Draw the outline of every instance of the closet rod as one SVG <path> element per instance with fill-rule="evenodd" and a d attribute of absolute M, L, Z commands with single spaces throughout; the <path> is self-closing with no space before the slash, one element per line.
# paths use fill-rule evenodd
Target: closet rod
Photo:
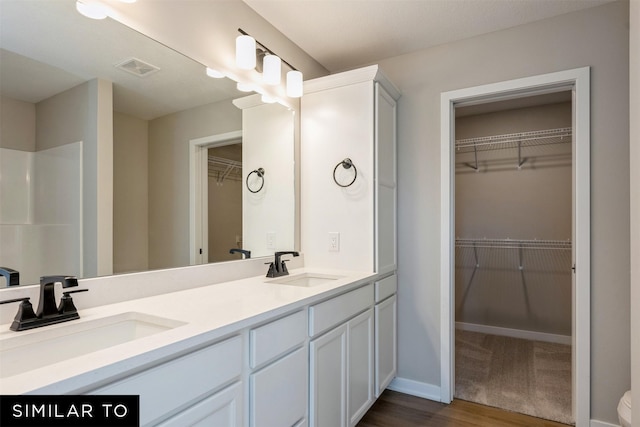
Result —
<path fill-rule="evenodd" d="M 455 246 L 461 248 L 486 248 L 509 249 L 527 249 L 550 250 L 571 250 L 572 244 L 570 240 L 529 240 L 507 239 L 479 239 L 457 238 L 455 242 Z"/>

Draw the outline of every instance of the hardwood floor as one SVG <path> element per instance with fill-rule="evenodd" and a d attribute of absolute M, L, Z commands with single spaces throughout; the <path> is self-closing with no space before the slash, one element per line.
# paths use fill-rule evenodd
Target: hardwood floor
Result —
<path fill-rule="evenodd" d="M 392 391 L 386 390 L 357 425 L 359 427 L 438 427 L 442 426 L 451 427 L 505 427 L 510 426 L 533 427 L 568 427 L 564 424 L 545 420 L 460 400 L 456 400 L 448 405 Z"/>

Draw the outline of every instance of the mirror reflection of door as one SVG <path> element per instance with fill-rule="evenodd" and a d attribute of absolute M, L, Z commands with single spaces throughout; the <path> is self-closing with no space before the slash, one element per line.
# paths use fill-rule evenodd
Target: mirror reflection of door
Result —
<path fill-rule="evenodd" d="M 238 143 L 230 145 L 208 148 L 208 251 L 209 257 L 208 262 L 215 262 L 240 259 L 242 254 L 232 254 L 228 251 L 233 248 L 243 249 L 242 234 L 242 143 Z"/>

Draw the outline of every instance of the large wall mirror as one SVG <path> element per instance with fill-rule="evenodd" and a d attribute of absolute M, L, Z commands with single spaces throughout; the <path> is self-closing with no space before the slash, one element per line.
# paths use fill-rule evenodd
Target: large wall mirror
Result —
<path fill-rule="evenodd" d="M 0 265 L 20 272 L 20 284 L 36 284 L 41 275 L 66 274 L 89 277 L 241 259 L 248 255 L 231 249 L 251 250 L 251 257 L 268 256 L 276 250 L 297 250 L 294 158 L 295 112 L 279 104 L 262 104 L 257 96 L 237 91 L 235 81 L 207 77 L 205 66 L 111 19 L 91 20 L 76 13 L 74 0 L 3 0 L 0 6 L 0 93 L 2 98 L 0 136 Z M 7 282 L 0 276 L 0 288 Z"/>

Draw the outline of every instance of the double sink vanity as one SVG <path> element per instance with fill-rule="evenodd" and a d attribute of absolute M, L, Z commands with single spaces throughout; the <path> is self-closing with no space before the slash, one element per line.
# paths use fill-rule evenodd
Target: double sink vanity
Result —
<path fill-rule="evenodd" d="M 395 375 L 395 337 L 396 283 L 394 275 L 383 277 L 369 273 L 296 268 L 289 275 L 276 278 L 252 277 L 85 309 L 78 303 L 81 319 L 16 333 L 3 326 L 0 335 L 0 394 L 140 394 L 140 425 L 185 426 L 200 420 L 211 426 L 286 426 L 355 425 Z"/>

